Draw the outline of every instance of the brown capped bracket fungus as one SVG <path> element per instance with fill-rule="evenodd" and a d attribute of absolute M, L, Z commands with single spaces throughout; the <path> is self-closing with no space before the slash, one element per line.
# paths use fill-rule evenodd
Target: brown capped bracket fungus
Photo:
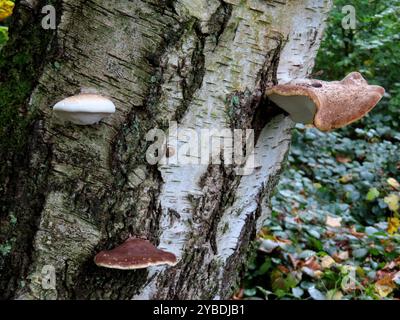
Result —
<path fill-rule="evenodd" d="M 296 80 L 287 84 L 277 85 L 267 90 L 266 94 L 268 98 L 281 108 L 288 112 L 293 121 L 306 124 L 312 124 L 321 131 L 327 131 L 343 127 L 362 118 L 380 101 L 385 92 L 384 88 L 374 85 L 369 85 L 359 72 L 352 72 L 342 80 L 329 82 L 325 81 L 308 79 L 300 80 Z"/>
<path fill-rule="evenodd" d="M 146 268 L 151 266 L 166 265 L 175 266 L 177 262 L 175 255 L 171 253 L 158 249 L 147 240 L 139 238 L 130 237 L 121 245 L 109 251 L 102 251 L 95 256 L 94 261 L 98 266 L 115 269 L 130 270 Z"/>
<path fill-rule="evenodd" d="M 91 93 L 82 93 L 77 95 L 69 97 L 59 102 L 53 107 L 53 111 L 57 118 L 64 122 L 64 121 L 68 121 L 78 125 L 92 125 L 98 122 L 104 118 L 114 113 L 116 109 L 114 103 L 110 100 L 100 95 Z"/>

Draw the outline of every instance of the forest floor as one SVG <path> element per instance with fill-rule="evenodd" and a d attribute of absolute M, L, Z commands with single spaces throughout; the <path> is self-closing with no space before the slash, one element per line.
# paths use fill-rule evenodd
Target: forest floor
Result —
<path fill-rule="evenodd" d="M 288 168 L 281 179 L 275 196 L 272 201 L 272 217 L 259 235 L 259 245 L 257 254 L 251 260 L 243 289 L 238 293 L 238 297 L 277 299 L 387 299 L 400 298 L 400 236 L 398 232 L 399 220 L 396 213 L 399 208 L 400 183 L 390 176 L 390 166 L 400 166 L 400 152 L 398 143 L 382 140 L 373 141 L 374 131 L 365 132 L 358 129 L 359 136 L 351 139 L 340 133 L 322 133 L 314 129 L 308 129 L 300 126 L 296 130 L 290 155 Z"/>

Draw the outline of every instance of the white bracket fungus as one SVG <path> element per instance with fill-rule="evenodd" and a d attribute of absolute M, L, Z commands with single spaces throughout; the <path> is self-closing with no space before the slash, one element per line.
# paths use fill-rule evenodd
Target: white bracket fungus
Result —
<path fill-rule="evenodd" d="M 112 101 L 98 94 L 84 93 L 69 97 L 57 103 L 53 108 L 54 115 L 63 122 L 71 122 L 78 125 L 92 125 L 97 123 L 106 117 L 114 113 L 116 108 Z"/>

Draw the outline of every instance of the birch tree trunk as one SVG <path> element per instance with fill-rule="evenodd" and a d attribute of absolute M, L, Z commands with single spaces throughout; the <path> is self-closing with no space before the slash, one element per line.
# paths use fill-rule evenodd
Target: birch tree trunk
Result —
<path fill-rule="evenodd" d="M 281 171 L 290 142 L 292 122 L 262 96 L 267 86 L 307 76 L 311 71 L 331 4 L 330 0 L 273 1 L 269 0 L 119 0 L 52 0 L 57 13 L 57 30 L 45 30 L 41 27 L 43 0 L 17 1 L 9 44 L 4 48 L 1 69 L 1 116 L 3 122 L 0 181 L 1 194 L 0 219 L 0 297 L 7 299 L 228 299 L 237 287 L 257 231 L 268 216 L 270 197 Z M 155 127 L 167 132 L 171 121 L 192 129 L 254 129 L 256 169 L 249 175 L 238 176 L 232 166 L 222 164 L 198 165 L 151 165 L 146 160 L 146 151 L 151 143 L 145 139 L 146 133 Z M 180 262 L 174 267 L 157 267 L 133 271 L 122 271 L 100 268 L 92 262 L 97 251 L 111 248 L 124 241 L 130 234 L 145 237 L 159 247 L 175 254 Z M 93 126 L 60 125 L 53 116 L 52 107 L 57 101 L 80 92 L 81 88 L 91 88 L 113 100 L 118 108 L 116 114 Z M 55 286 L 47 277 L 54 267 Z"/>

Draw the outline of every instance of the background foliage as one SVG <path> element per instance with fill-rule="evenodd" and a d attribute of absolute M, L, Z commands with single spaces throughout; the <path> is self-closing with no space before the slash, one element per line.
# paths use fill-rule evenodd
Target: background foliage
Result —
<path fill-rule="evenodd" d="M 272 218 L 259 236 L 259 249 L 250 263 L 243 287 L 235 298 L 299 299 L 387 299 L 400 298 L 400 238 L 399 232 L 400 158 L 400 130 L 399 126 L 400 98 L 400 79 L 399 75 L 400 59 L 400 0 L 383 1 L 365 0 L 352 2 L 356 9 L 357 25 L 355 30 L 345 30 L 340 26 L 343 18 L 342 7 L 348 5 L 348 1 L 338 0 L 331 14 L 328 28 L 317 59 L 316 71 L 323 71 L 321 78 L 325 80 L 339 80 L 352 71 L 359 71 L 373 84 L 384 86 L 387 92 L 384 98 L 369 116 L 344 129 L 329 133 L 322 133 L 314 129 L 298 125 L 294 132 L 293 143 L 289 157 L 289 165 L 280 183 L 272 204 Z"/>
<path fill-rule="evenodd" d="M 7 41 L 8 39 L 8 29 L 6 25 L 6 19 L 10 16 L 11 16 L 14 5 L 15 0 L 0 0 L 0 50 Z"/>

